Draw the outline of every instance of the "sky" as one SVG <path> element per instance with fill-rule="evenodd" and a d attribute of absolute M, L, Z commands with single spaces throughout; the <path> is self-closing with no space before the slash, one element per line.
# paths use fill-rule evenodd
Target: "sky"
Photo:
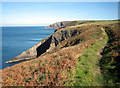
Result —
<path fill-rule="evenodd" d="M 116 2 L 2 2 L 2 26 L 46 26 L 53 23 L 61 21 L 65 21 L 82 20 L 113 20 L 118 19 L 118 3 Z"/>

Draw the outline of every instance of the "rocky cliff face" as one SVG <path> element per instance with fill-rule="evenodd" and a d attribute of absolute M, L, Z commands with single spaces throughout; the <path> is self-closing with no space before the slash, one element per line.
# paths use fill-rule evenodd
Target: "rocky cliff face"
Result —
<path fill-rule="evenodd" d="M 47 27 L 44 28 L 46 29 L 58 29 L 64 27 L 71 22 L 69 21 L 65 21 L 63 22 L 59 22 L 52 24 Z"/>
<path fill-rule="evenodd" d="M 44 43 L 45 41 L 46 40 L 42 41 L 35 45 L 33 47 L 26 51 L 22 53 L 21 54 L 21 55 L 16 56 L 9 61 L 5 62 L 7 63 L 10 63 L 19 61 L 31 59 L 36 58 L 37 54 L 37 50 L 36 52 L 37 47 L 38 47 Z"/>
<path fill-rule="evenodd" d="M 52 35 L 45 39 L 41 41 L 37 44 L 33 46 L 33 47 L 28 50 L 24 52 L 20 55 L 17 56 L 13 58 L 9 61 L 5 62 L 7 63 L 10 63 L 20 61 L 26 60 L 33 59 L 38 57 L 45 52 L 48 52 L 54 49 L 55 49 L 56 46 L 62 41 L 73 36 L 77 33 L 77 30 L 76 29 L 72 30 L 74 29 L 70 30 L 60 30 L 52 34 Z"/>
<path fill-rule="evenodd" d="M 39 43 L 27 51 L 18 56 L 16 56 L 16 59 L 23 59 L 23 60 L 28 57 L 38 57 L 38 58 L 28 61 L 22 62 L 11 67 L 8 67 L 2 70 L 2 86 L 84 86 L 82 85 L 91 86 L 119 86 L 119 78 L 118 78 L 120 73 L 119 68 L 120 65 L 119 60 L 119 50 L 118 46 L 119 42 L 119 34 L 118 21 L 98 21 L 88 24 L 87 22 L 86 25 L 80 25 L 64 28 L 61 29 L 57 31 L 50 36 L 44 39 Z M 13 61 L 14 63 L 14 60 L 10 60 Z"/>
<path fill-rule="evenodd" d="M 75 35 L 75 34 L 80 34 L 80 32 L 77 29 L 74 29 L 74 28 L 67 30 L 67 28 L 64 28 L 64 27 L 68 27 L 68 26 L 80 25 L 86 23 L 82 21 L 63 21 L 63 22 L 58 22 L 47 27 L 45 27 L 47 29 L 48 28 L 48 29 L 57 29 L 56 32 L 53 33 L 51 36 L 48 37 L 48 38 L 46 38 L 39 42 L 38 44 L 35 45 L 31 48 L 30 49 L 24 52 L 21 55 L 19 55 L 13 58 L 9 61 L 6 62 L 6 63 L 12 63 L 12 62 L 22 61 L 22 60 L 29 60 L 29 59 L 33 59 L 39 57 L 42 54 L 46 52 L 48 52 L 56 48 L 57 45 L 60 43 L 61 41 L 65 40 Z M 60 28 L 62 28 L 63 26 L 64 30 L 62 30 Z M 91 23 L 92 21 L 90 21 Z M 58 29 L 60 29 L 59 31 Z M 77 42 L 77 41 L 76 42 Z"/>

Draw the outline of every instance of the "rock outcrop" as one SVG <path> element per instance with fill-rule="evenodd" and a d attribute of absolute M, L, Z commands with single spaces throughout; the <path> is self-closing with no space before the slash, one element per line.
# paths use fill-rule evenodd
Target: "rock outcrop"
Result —
<path fill-rule="evenodd" d="M 28 50 L 24 52 L 20 55 L 17 56 L 13 58 L 9 61 L 5 62 L 7 63 L 10 63 L 20 61 L 32 59 L 39 57 L 40 55 L 44 53 L 52 50 L 55 49 L 56 46 L 62 41 L 73 36 L 77 33 L 77 30 L 76 29 L 72 30 L 74 29 L 70 30 L 60 30 L 54 33 L 50 36 L 47 38 L 42 40 L 37 44 L 33 46 L 33 47 Z"/>
<path fill-rule="evenodd" d="M 16 59 L 26 59 L 21 56 L 28 57 L 39 57 L 32 60 L 27 61 L 16 64 L 14 66 L 5 68 L 2 71 L 2 82 L 0 79 L 2 86 L 67 86 L 79 86 L 84 86 L 82 85 L 91 86 L 119 86 L 119 78 L 118 78 L 120 73 L 119 68 L 120 65 L 119 60 L 119 47 L 118 49 L 119 41 L 119 34 L 118 21 L 98 21 L 88 24 L 86 24 L 69 27 L 64 28 L 60 29 L 48 37 L 42 40 L 41 41 L 41 42 L 34 46 L 30 49 L 22 54 L 18 56 L 16 56 Z"/>
<path fill-rule="evenodd" d="M 59 22 L 52 24 L 47 27 L 43 28 L 46 29 L 58 29 L 64 27 L 72 21 L 62 21 L 64 22 Z"/>
<path fill-rule="evenodd" d="M 80 31 L 79 33 L 76 29 L 69 29 L 68 31 L 66 27 L 71 26 L 84 24 L 86 22 L 80 21 L 62 21 L 64 22 L 59 22 L 52 24 L 47 27 L 44 28 L 47 29 L 56 29 L 54 33 L 50 36 L 42 40 L 37 44 L 33 46 L 33 47 L 28 50 L 24 52 L 20 55 L 16 56 L 9 61 L 5 62 L 8 63 L 9 63 L 21 61 L 32 59 L 39 57 L 40 55 L 44 53 L 52 50 L 55 49 L 56 46 L 62 41 L 73 36 L 78 32 L 79 35 Z M 63 30 L 58 30 L 62 28 L 63 28 L 65 29 Z"/>
<path fill-rule="evenodd" d="M 27 60 L 31 59 L 36 58 L 37 54 L 37 50 L 36 52 L 37 47 L 38 47 L 43 44 L 46 40 L 42 40 L 44 41 L 41 41 L 37 44 L 33 46 L 33 47 L 28 50 L 24 52 L 20 55 L 16 56 L 9 61 L 5 62 L 7 63 L 18 62 L 18 61 Z"/>

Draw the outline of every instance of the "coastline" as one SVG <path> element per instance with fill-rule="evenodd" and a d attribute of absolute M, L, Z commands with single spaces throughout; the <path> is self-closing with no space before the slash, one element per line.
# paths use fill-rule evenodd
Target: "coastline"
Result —
<path fill-rule="evenodd" d="M 40 41 L 41 40 L 52 34 L 55 31 L 51 29 L 44 29 L 45 26 L 41 26 L 39 27 L 14 27 L 10 28 L 12 27 L 3 28 L 2 33 L 3 31 L 2 36 L 3 39 L 2 44 L 3 42 L 2 49 L 3 47 L 2 55 L 3 53 L 2 58 L 3 58 L 2 61 L 3 65 L 2 63 L 2 69 L 4 69 L 4 68 L 12 66 L 19 63 L 20 62 L 10 63 L 6 63 L 8 64 L 4 63 L 8 61 L 11 59 L 16 56 L 21 54 L 23 52 L 29 49 L 35 45 L 39 45 L 38 44 Z M 29 59 L 28 57 L 27 59 Z"/>

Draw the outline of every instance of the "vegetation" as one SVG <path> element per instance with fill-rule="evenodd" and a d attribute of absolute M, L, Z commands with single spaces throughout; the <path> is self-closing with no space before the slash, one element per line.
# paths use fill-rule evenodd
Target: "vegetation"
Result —
<path fill-rule="evenodd" d="M 10 67 L 3 69 L 3 86 L 116 86 L 120 85 L 119 73 L 120 71 L 119 67 L 120 65 L 119 60 L 119 56 L 118 41 L 119 37 L 118 30 L 117 21 L 73 21 L 66 27 L 61 29 L 55 32 L 58 32 L 62 30 L 69 30 L 76 29 L 78 33 L 75 35 L 61 42 L 57 46 L 54 50 L 47 52 L 46 52 L 37 58 L 29 61 L 22 62 L 11 67 Z"/>
<path fill-rule="evenodd" d="M 120 70 L 119 68 L 120 66 L 120 62 L 119 64 L 120 60 L 120 56 L 119 51 L 120 53 L 119 46 L 119 34 L 118 25 L 115 25 L 115 28 L 111 27 L 104 27 L 106 32 L 108 35 L 109 40 L 105 48 L 104 48 L 102 53 L 100 54 L 102 54 L 102 58 L 100 63 L 101 67 L 105 82 L 104 85 L 109 86 L 109 85 L 116 86 L 120 86 L 120 81 L 119 76 L 120 78 L 120 72 L 119 74 Z"/>
<path fill-rule="evenodd" d="M 99 53 L 101 50 L 100 46 L 101 47 L 103 47 L 106 43 L 106 39 L 102 39 L 104 40 L 100 40 L 95 43 L 89 47 L 90 48 L 84 50 L 83 53 L 83 54 L 84 55 L 80 56 L 75 68 L 76 69 L 76 73 L 74 77 L 75 81 L 74 83 L 73 81 L 74 86 L 103 86 L 104 80 L 103 82 L 103 77 L 100 71 L 99 62 L 100 57 Z"/>

